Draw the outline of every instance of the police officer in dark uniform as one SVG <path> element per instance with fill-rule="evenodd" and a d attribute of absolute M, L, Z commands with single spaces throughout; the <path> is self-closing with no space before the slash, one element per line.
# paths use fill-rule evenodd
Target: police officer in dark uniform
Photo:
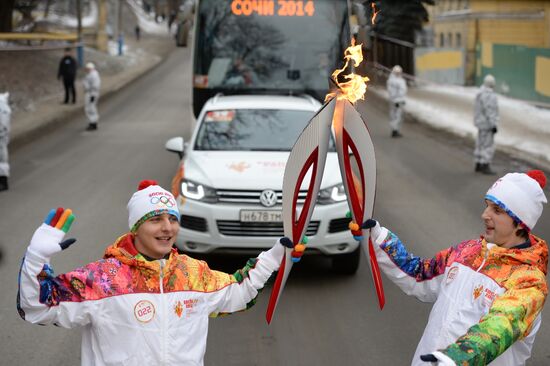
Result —
<path fill-rule="evenodd" d="M 66 48 L 64 57 L 60 61 L 58 72 L 58 80 L 62 78 L 65 90 L 65 95 L 64 104 L 69 104 L 69 94 L 71 95 L 73 104 L 76 103 L 75 81 L 77 69 L 77 63 L 76 59 L 72 56 L 72 52 L 70 48 Z"/>

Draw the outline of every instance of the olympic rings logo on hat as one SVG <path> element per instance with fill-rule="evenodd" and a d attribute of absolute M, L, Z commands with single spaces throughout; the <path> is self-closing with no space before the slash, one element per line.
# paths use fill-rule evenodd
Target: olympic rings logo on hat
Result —
<path fill-rule="evenodd" d="M 163 195 L 164 196 L 155 196 L 150 199 L 150 202 L 155 205 L 160 204 L 158 203 L 165 205 L 165 206 L 170 208 L 175 207 L 176 204 L 172 197 L 167 196 Z"/>

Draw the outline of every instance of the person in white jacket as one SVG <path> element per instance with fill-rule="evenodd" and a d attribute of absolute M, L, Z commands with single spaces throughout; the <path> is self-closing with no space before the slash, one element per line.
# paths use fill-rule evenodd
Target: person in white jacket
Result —
<path fill-rule="evenodd" d="M 390 117 L 390 126 L 392 130 L 391 137 L 401 137 L 400 129 L 403 121 L 403 112 L 407 90 L 407 85 L 402 75 L 402 69 L 399 65 L 395 65 L 393 68 L 387 81 L 387 90 L 389 99 Z"/>
<path fill-rule="evenodd" d="M 63 240 L 74 219 L 72 212 L 61 208 L 51 211 L 44 223 L 35 231 L 21 266 L 18 302 L 18 309 L 22 318 L 29 322 L 39 324 L 54 324 L 65 328 L 82 327 L 82 365 L 202 365 L 206 347 L 209 317 L 245 310 L 253 305 L 256 297 L 274 271 L 278 270 L 286 247 L 294 247 L 288 238 L 280 238 L 271 249 L 248 261 L 245 267 L 232 275 L 211 270 L 206 263 L 177 252 L 173 247 L 179 228 L 179 215 L 176 201 L 172 195 L 152 181 L 143 181 L 128 203 L 130 232 L 122 236 L 106 249 L 103 259 L 54 277 L 50 262 L 51 257 L 73 243 L 75 239 Z"/>
<path fill-rule="evenodd" d="M 95 66 L 92 62 L 88 62 L 85 67 L 86 75 L 83 80 L 83 84 L 85 95 L 85 113 L 89 123 L 86 129 L 88 131 L 97 130 L 99 117 L 98 111 L 97 107 L 100 93 L 101 81 L 99 74 Z"/>
<path fill-rule="evenodd" d="M 11 126 L 11 109 L 9 105 L 9 92 L 4 93 L 0 93 L 0 191 L 8 190 L 8 179 L 10 175 L 10 171 L 8 151 L 9 138 Z"/>
<path fill-rule="evenodd" d="M 543 189 L 546 183 L 546 177 L 542 171 L 532 171 L 525 173 L 509 173 L 495 182 L 485 196 L 486 207 L 481 216 L 486 230 L 480 239 L 467 240 L 439 252 L 432 258 L 420 258 L 410 253 L 397 236 L 371 219 L 364 223 L 363 228 L 371 228 L 370 234 L 375 243 L 376 258 L 382 271 L 408 295 L 416 296 L 421 301 L 434 303 L 427 324 L 412 361 L 412 365 L 422 366 L 427 362 L 440 366 L 522 366 L 530 356 L 536 334 L 541 324 L 541 313 L 548 291 L 546 278 L 548 263 L 548 248 L 545 241 L 531 233 L 543 211 L 543 204 L 547 202 Z"/>
<path fill-rule="evenodd" d="M 475 98 L 474 109 L 474 124 L 478 131 L 474 152 L 475 171 L 485 174 L 491 175 L 495 174 L 490 167 L 493 157 L 495 149 L 494 144 L 494 136 L 498 130 L 499 117 L 497 96 L 494 91 L 495 83 L 495 78 L 489 74 L 485 76 L 483 84 L 480 89 Z"/>

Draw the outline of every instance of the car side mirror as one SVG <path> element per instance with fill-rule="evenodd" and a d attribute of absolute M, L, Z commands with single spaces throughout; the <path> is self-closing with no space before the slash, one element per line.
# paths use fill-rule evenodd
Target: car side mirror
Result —
<path fill-rule="evenodd" d="M 165 144 L 165 149 L 171 152 L 177 153 L 181 160 L 181 158 L 183 158 L 185 151 L 185 143 L 183 137 L 176 137 L 169 139 Z"/>

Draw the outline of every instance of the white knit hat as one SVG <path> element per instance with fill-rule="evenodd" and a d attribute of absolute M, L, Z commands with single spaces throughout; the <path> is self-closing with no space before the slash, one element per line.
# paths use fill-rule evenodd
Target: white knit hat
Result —
<path fill-rule="evenodd" d="M 546 178 L 543 172 L 539 170 L 532 170 L 526 173 L 509 173 L 496 181 L 486 194 L 485 199 L 492 201 L 507 212 L 515 221 L 524 226 L 529 230 L 533 229 L 541 215 L 543 210 L 543 203 L 547 203 L 546 197 L 543 191 L 546 183 Z"/>
<path fill-rule="evenodd" d="M 483 85 L 484 85 L 487 87 L 494 88 L 496 83 L 494 76 L 490 74 L 489 74 L 484 77 Z"/>
<path fill-rule="evenodd" d="M 89 63 L 86 63 L 85 68 L 90 69 L 95 69 L 95 64 L 91 62 L 87 62 Z"/>
<path fill-rule="evenodd" d="M 138 190 L 132 196 L 127 205 L 129 216 L 128 223 L 131 231 L 136 232 L 139 226 L 149 218 L 166 213 L 173 215 L 177 218 L 179 218 L 179 213 L 176 200 L 172 194 L 161 187 L 153 180 L 145 180 L 139 183 Z"/>

